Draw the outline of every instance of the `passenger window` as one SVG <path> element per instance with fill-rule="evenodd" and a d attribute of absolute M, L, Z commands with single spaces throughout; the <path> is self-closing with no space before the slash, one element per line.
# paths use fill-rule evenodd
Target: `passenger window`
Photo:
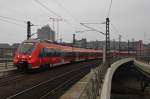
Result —
<path fill-rule="evenodd" d="M 61 56 L 61 50 L 57 49 L 49 48 L 42 48 L 40 52 L 40 55 L 38 56 L 43 57 L 58 56 Z"/>
<path fill-rule="evenodd" d="M 56 52 L 55 51 L 56 56 L 60 56 L 61 55 L 61 51 L 57 49 L 55 50 Z"/>
<path fill-rule="evenodd" d="M 47 56 L 53 56 L 54 54 L 54 50 L 50 48 L 47 48 Z"/>

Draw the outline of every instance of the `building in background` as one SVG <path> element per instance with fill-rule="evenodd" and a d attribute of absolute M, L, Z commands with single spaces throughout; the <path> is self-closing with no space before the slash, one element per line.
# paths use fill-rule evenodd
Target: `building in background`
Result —
<path fill-rule="evenodd" d="M 141 40 L 139 40 L 137 50 L 137 56 L 148 57 L 150 56 L 150 48 L 149 44 L 143 44 L 143 41 Z"/>
<path fill-rule="evenodd" d="M 17 49 L 20 44 L 18 43 L 13 44 L 12 46 L 6 43 L 1 43 L 0 46 L 0 58 L 13 58 Z"/>
<path fill-rule="evenodd" d="M 84 38 L 80 40 L 75 40 L 75 42 L 74 46 L 84 48 L 88 47 L 87 46 L 87 42 L 86 38 Z"/>
<path fill-rule="evenodd" d="M 143 47 L 144 46 L 148 48 L 148 45 L 143 45 L 142 42 L 142 40 L 138 41 L 133 41 L 129 42 L 129 43 L 124 41 L 120 42 L 120 50 L 119 47 L 119 41 L 110 41 L 110 50 L 114 50 L 127 51 L 139 51 L 139 43 L 141 43 Z M 75 44 L 70 43 L 70 45 L 74 45 L 76 47 L 86 48 L 95 49 L 101 49 L 102 51 L 104 44 L 105 46 L 105 41 L 88 41 L 84 38 L 80 39 L 82 40 L 75 40 Z"/>
<path fill-rule="evenodd" d="M 44 40 L 48 40 L 55 41 L 55 31 L 52 30 L 49 25 L 46 25 L 44 26 L 40 29 L 37 30 L 38 38 L 39 39 Z"/>

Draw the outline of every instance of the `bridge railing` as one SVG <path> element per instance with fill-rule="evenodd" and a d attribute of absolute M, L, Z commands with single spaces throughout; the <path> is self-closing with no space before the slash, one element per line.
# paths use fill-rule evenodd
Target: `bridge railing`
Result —
<path fill-rule="evenodd" d="M 103 83 L 104 78 L 108 68 L 109 68 L 108 62 L 107 62 L 103 64 L 102 64 L 96 68 L 91 70 L 91 76 L 86 86 L 83 90 L 79 98 L 80 99 L 96 99 L 97 96 L 100 96 Z M 112 59 L 110 62 L 111 65 L 113 62 L 118 60 L 119 59 L 121 58 L 114 58 L 116 59 Z"/>
<path fill-rule="evenodd" d="M 0 69 L 6 69 L 12 67 L 13 67 L 13 59 L 11 58 L 0 58 Z"/>
<path fill-rule="evenodd" d="M 141 57 L 136 57 L 136 60 L 140 61 L 146 64 L 150 64 L 150 56 L 147 57 L 143 56 L 139 56 Z"/>

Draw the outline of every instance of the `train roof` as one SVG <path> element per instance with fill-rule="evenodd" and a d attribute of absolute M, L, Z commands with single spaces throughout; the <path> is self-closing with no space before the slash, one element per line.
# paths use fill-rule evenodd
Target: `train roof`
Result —
<path fill-rule="evenodd" d="M 30 42 L 41 43 L 45 43 L 52 44 L 53 48 L 54 47 L 60 48 L 60 46 L 62 50 L 67 51 L 69 52 L 73 50 L 79 52 L 102 52 L 102 50 L 89 49 L 85 48 L 73 47 L 72 46 L 72 45 L 63 44 L 51 41 L 52 40 L 47 40 L 33 39 L 28 39 L 30 40 L 25 40 L 22 42 Z"/>

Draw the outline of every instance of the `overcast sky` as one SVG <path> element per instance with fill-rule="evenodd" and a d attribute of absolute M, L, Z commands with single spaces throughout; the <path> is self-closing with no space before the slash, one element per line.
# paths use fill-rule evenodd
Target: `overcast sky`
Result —
<path fill-rule="evenodd" d="M 44 25 L 48 24 L 52 25 L 52 24 L 49 18 L 52 17 L 57 17 L 57 16 L 47 10 L 39 4 L 34 0 L 0 0 L 0 16 L 4 16 L 14 18 L 18 20 L 20 20 L 20 22 L 15 21 L 2 18 L 0 18 L 0 43 L 11 43 L 9 44 L 20 42 L 26 39 L 26 25 L 24 21 L 30 20 L 33 24 L 38 25 L 33 27 L 32 28 L 32 33 L 35 33 L 37 29 Z M 56 13 L 64 19 L 60 22 L 59 27 L 59 38 L 63 38 L 63 41 L 71 42 L 72 40 L 72 34 L 76 32 L 75 31 L 87 29 L 80 25 L 80 23 L 93 22 L 104 22 L 107 15 L 110 2 L 110 0 L 38 0 L 41 2 L 45 5 L 51 10 Z M 136 40 L 143 40 L 147 43 L 150 42 L 150 15 L 149 11 L 150 7 L 150 0 L 113 0 L 110 15 L 110 22 L 111 20 L 110 31 L 111 39 L 115 39 L 118 40 L 118 35 L 121 34 L 122 36 L 122 40 L 126 41 L 129 40 L 127 39 L 132 40 L 133 37 Z M 76 36 L 77 39 L 85 38 L 89 41 L 99 40 L 103 40 L 106 38 L 101 34 L 96 32 L 90 31 L 91 32 L 78 33 Z M 103 32 L 105 32 L 105 27 L 104 23 L 99 25 L 89 25 Z M 9 23 L 2 21 L 3 20 L 19 24 L 20 25 L 17 25 Z M 145 41 L 144 38 L 144 32 L 145 34 Z"/>

